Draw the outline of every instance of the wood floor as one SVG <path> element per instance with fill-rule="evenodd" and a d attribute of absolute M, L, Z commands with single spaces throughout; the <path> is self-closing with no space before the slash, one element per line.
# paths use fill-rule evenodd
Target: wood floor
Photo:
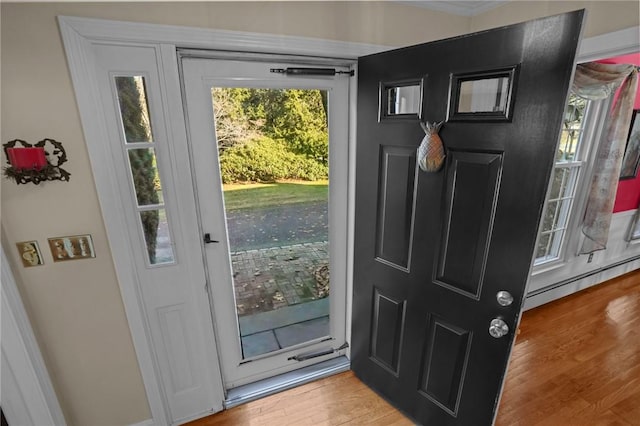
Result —
<path fill-rule="evenodd" d="M 509 369 L 496 424 L 500 426 L 513 426 L 546 425 L 555 426 L 640 425 L 640 270 L 524 313 Z M 382 425 L 412 425 L 410 421 L 364 385 L 350 371 L 267 397 L 193 422 L 189 426 L 238 425 Z"/>

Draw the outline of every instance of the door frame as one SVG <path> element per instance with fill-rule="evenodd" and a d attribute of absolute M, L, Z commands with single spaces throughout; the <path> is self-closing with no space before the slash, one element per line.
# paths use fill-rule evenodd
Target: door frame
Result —
<path fill-rule="evenodd" d="M 302 66 L 335 67 L 344 71 L 350 69 L 351 61 L 298 58 L 294 63 L 291 57 L 233 58 L 219 57 L 215 54 L 203 55 L 198 52 L 180 52 L 187 124 L 190 134 L 193 171 L 197 189 L 199 217 L 203 232 L 209 232 L 220 243 L 205 246 L 205 262 L 210 278 L 210 294 L 220 361 L 225 387 L 231 389 L 343 355 L 343 350 L 292 364 L 289 359 L 296 354 L 325 349 L 329 345 L 339 348 L 346 340 L 346 297 L 347 235 L 347 217 L 348 187 L 339 183 L 348 181 L 349 116 L 348 109 L 349 95 L 346 89 L 350 84 L 347 76 L 329 77 L 297 76 L 291 77 L 270 73 L 268 69 Z M 230 261 L 231 248 L 227 239 L 230 235 L 221 183 L 220 159 L 218 151 L 215 127 L 210 119 L 213 109 L 210 91 L 213 87 L 277 89 L 325 90 L 328 95 L 329 180 L 328 199 L 329 228 L 328 233 L 331 284 L 330 301 L 330 340 L 316 338 L 279 350 L 244 359 L 239 347 L 238 318 L 234 302 L 233 271 Z"/>
<path fill-rule="evenodd" d="M 66 16 L 59 16 L 58 20 L 77 102 L 98 196 L 102 200 L 118 200 L 110 172 L 113 168 L 110 158 L 104 152 L 106 122 L 98 101 L 100 95 L 94 82 L 94 61 L 91 48 L 93 43 L 121 45 L 126 44 L 144 45 L 157 48 L 161 55 L 157 65 L 165 77 L 163 83 L 171 97 L 182 97 L 178 72 L 177 48 L 188 48 L 242 52 L 303 55 L 314 52 L 314 56 L 355 60 L 360 56 L 376 53 L 393 48 L 388 46 L 269 34 L 207 29 L 155 24 L 138 23 Z M 171 424 L 159 374 L 157 360 L 150 342 L 150 334 L 134 274 L 126 228 L 116 203 L 101 202 L 101 208 L 120 289 L 154 424 L 160 425 Z M 636 51 L 639 27 L 634 27 L 583 40 L 577 58 L 582 61 Z M 350 341 L 350 324 L 352 299 L 354 199 L 350 197 L 348 206 L 347 287 L 347 341 Z M 173 137 L 186 145 L 186 133 L 182 103 L 175 103 L 167 120 Z M 348 190 L 351 195 L 355 189 L 355 123 L 352 119 L 349 126 L 349 165 Z M 355 117 L 357 84 L 352 84 L 350 90 L 350 116 Z M 212 386 L 223 396 L 222 382 L 219 378 Z"/>
<path fill-rule="evenodd" d="M 59 16 L 58 20 L 72 80 L 92 169 L 121 293 L 154 424 L 165 425 L 174 423 L 167 409 L 167 398 L 163 387 L 158 360 L 151 342 L 151 335 L 138 280 L 136 276 L 127 228 L 117 203 L 118 197 L 117 185 L 111 172 L 115 167 L 111 156 L 107 155 L 106 122 L 95 77 L 95 61 L 92 50 L 93 44 L 130 45 L 152 47 L 159 53 L 157 67 L 167 96 L 178 102 L 166 102 L 168 113 L 163 117 L 175 143 L 184 147 L 188 146 L 177 51 L 178 48 L 295 55 L 306 55 L 312 51 L 316 57 L 336 58 L 356 61 L 357 57 L 386 50 L 391 47 L 298 37 L 148 24 L 63 16 Z M 347 319 L 346 340 L 350 339 L 350 320 L 353 234 L 350 230 L 347 241 Z M 223 408 L 224 392 L 217 354 L 204 354 L 218 372 L 210 385 L 222 399 L 212 402 L 215 412 Z M 348 192 L 354 191 L 355 129 L 352 120 L 349 124 L 349 173 Z M 174 167 L 168 174 L 181 175 L 176 181 L 181 182 L 188 196 L 195 198 L 191 164 L 188 173 L 180 172 Z M 351 84 L 349 96 L 349 116 L 355 114 L 356 84 Z M 347 227 L 353 230 L 354 216 L 354 202 L 349 198 Z M 200 322 L 209 321 L 214 337 L 212 319 L 199 317 Z M 217 343 L 214 339 L 213 345 L 217 352 Z M 193 413 L 195 418 L 204 414 Z"/>

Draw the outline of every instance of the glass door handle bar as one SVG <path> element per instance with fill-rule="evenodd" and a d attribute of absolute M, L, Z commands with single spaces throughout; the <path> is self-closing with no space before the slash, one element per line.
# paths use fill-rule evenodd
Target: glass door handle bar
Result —
<path fill-rule="evenodd" d="M 299 354 L 288 358 L 288 360 L 295 360 L 299 362 L 329 354 L 345 349 L 350 346 L 346 342 L 338 348 L 331 348 L 323 349 L 316 351 Z"/>
<path fill-rule="evenodd" d="M 204 243 L 208 244 L 213 243 L 219 243 L 219 241 L 217 240 L 212 240 L 210 236 L 210 233 L 205 233 L 203 239 Z"/>

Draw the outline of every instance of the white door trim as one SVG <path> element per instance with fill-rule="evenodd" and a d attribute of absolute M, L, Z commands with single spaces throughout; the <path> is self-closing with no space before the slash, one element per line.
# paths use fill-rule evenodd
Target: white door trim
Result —
<path fill-rule="evenodd" d="M 0 403 L 10 425 L 67 425 L 65 420 L 29 320 L 16 285 L 15 279 L 3 247 L 1 247 L 1 294 L 2 304 L 1 309 L 2 317 L 1 362 L 2 378 L 0 388 Z"/>
<path fill-rule="evenodd" d="M 389 49 L 384 46 L 309 38 L 139 23 L 64 16 L 58 18 L 73 83 L 87 146 L 92 159 L 106 158 L 109 154 L 106 148 L 99 143 L 102 135 L 107 134 L 106 122 L 102 116 L 94 73 L 91 42 L 132 43 L 160 46 L 163 54 L 158 68 L 168 68 L 171 72 L 163 74 L 168 78 L 176 76 L 177 62 L 175 55 L 175 47 L 305 55 L 311 52 L 316 56 L 351 59 Z M 117 215 L 103 214 L 105 224 L 109 230 L 121 229 L 120 233 L 111 230 L 108 234 L 119 284 L 154 423 L 158 425 L 171 423 L 164 399 L 156 358 L 153 352 L 137 285 L 137 280 L 131 259 L 126 226 Z M 630 38 L 637 40 L 638 27 L 630 29 L 588 39 L 583 40 L 580 56 L 583 60 L 606 45 L 617 54 L 621 53 L 633 43 Z M 101 198 L 117 200 L 119 192 L 110 178 L 108 168 L 93 160 L 92 165 L 97 191 Z M 350 234 L 348 252 L 348 295 L 351 287 L 353 240 Z M 353 230 L 353 200 L 350 204 L 349 225 Z M 351 299 L 349 295 L 347 302 L 347 314 L 350 319 Z M 172 81 L 169 90 L 175 92 L 178 82 Z M 349 189 L 354 189 L 354 178 L 350 176 Z M 351 108 L 355 109 L 355 96 L 351 97 Z M 356 135 L 353 123 L 349 134 Z M 222 393 L 221 381 L 215 384 Z M 175 132 L 183 133 L 183 129 L 171 129 Z M 354 157 L 349 159 L 352 170 Z M 350 328 L 348 324 L 347 335 L 349 339 Z"/>
<path fill-rule="evenodd" d="M 168 407 L 157 356 L 154 352 L 141 294 L 139 281 L 133 261 L 132 247 L 124 218 L 113 208 L 120 196 L 120 189 L 111 175 L 111 169 L 103 159 L 112 158 L 103 137 L 109 133 L 95 75 L 95 61 L 92 48 L 93 43 L 121 45 L 132 44 L 155 47 L 160 53 L 158 64 L 159 74 L 163 76 L 164 91 L 173 99 L 179 99 L 180 93 L 176 47 L 295 54 L 306 54 L 313 51 L 315 56 L 350 59 L 387 49 L 386 47 L 306 38 L 212 30 L 70 17 L 58 17 L 59 23 L 81 118 L 88 151 L 91 158 L 96 187 L 100 200 L 119 285 L 154 424 L 161 425 L 173 423 Z M 184 138 L 186 132 L 182 107 L 173 102 L 167 102 L 169 119 L 167 125 L 174 138 Z M 219 395 L 225 394 L 219 373 L 211 385 Z M 178 176 L 183 184 L 191 180 L 190 173 L 174 169 L 173 174 Z M 212 401 L 215 411 L 222 408 L 222 401 Z M 352 252 L 352 238 L 348 250 Z M 196 418 L 203 413 L 192 413 Z M 353 221 L 351 210 L 349 221 Z M 351 287 L 348 281 L 348 293 Z"/>

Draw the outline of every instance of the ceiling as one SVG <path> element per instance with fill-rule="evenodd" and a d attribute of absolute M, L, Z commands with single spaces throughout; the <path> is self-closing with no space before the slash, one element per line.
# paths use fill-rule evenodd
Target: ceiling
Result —
<path fill-rule="evenodd" d="M 450 0 L 437 1 L 433 0 L 415 0 L 399 1 L 397 0 L 398 3 L 435 10 L 452 14 L 466 16 L 474 16 L 482 13 L 506 3 L 507 3 L 507 0 L 493 0 L 489 1 L 481 0 L 468 0 L 464 1 Z"/>

